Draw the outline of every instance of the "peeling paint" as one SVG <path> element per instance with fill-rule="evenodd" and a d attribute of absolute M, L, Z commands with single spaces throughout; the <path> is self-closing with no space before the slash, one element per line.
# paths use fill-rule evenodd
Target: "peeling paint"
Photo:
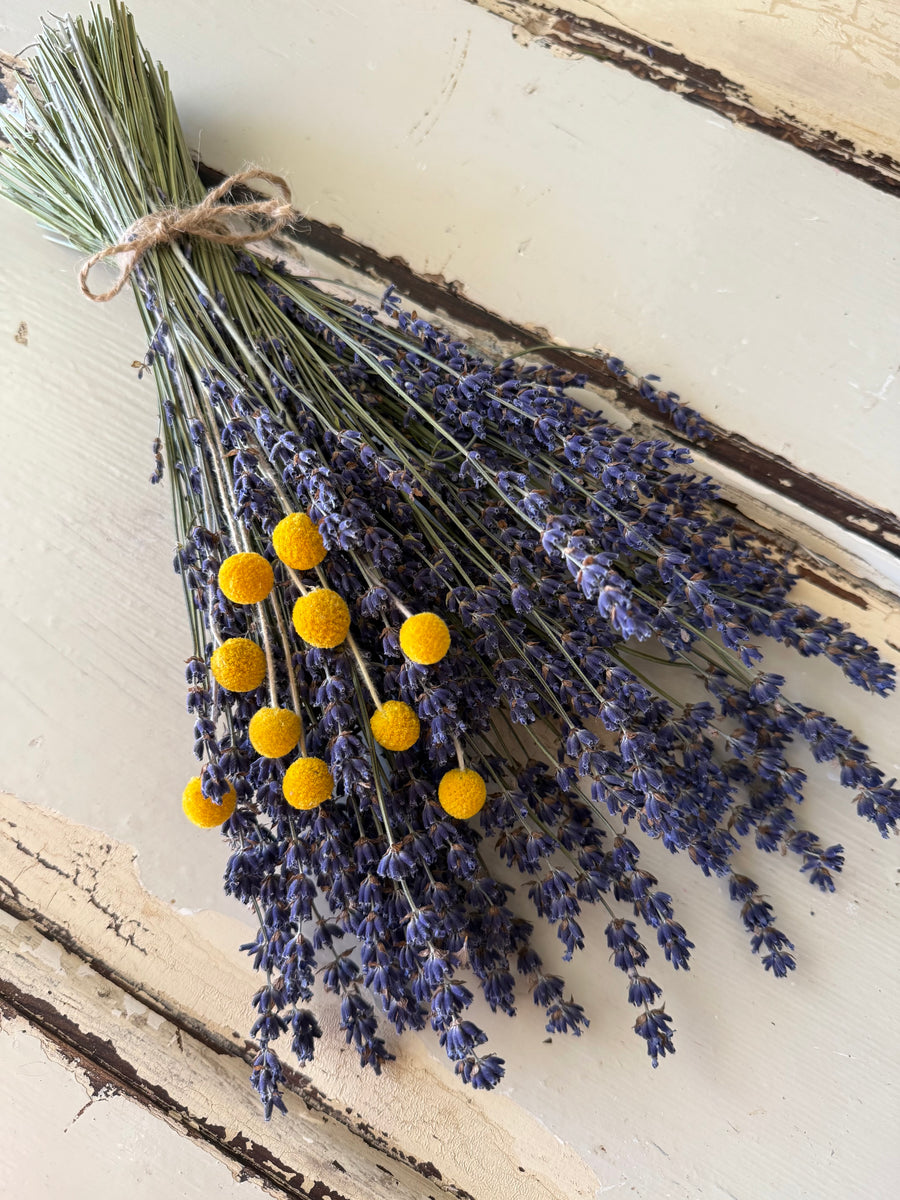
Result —
<path fill-rule="evenodd" d="M 0 998 L 92 1061 L 95 1080 L 135 1094 L 219 1152 L 304 1197 L 295 1179 L 298 1173 L 357 1199 L 349 1183 L 332 1183 L 325 1169 L 357 1179 L 364 1162 L 372 1169 L 366 1200 L 382 1196 L 377 1180 L 389 1181 L 391 1196 L 422 1200 L 426 1179 L 434 1197 L 492 1200 L 497 1173 L 526 1163 L 531 1181 L 516 1200 L 590 1200 L 597 1178 L 569 1147 L 559 1148 L 553 1135 L 502 1095 L 472 1096 L 444 1068 L 407 1042 L 374 1093 L 365 1077 L 343 1056 L 336 1009 L 319 1013 L 327 1034 L 308 1076 L 286 1067 L 289 1119 L 266 1126 L 246 1078 L 255 1048 L 232 1031 L 244 1021 L 256 978 L 235 947 L 247 938 L 245 926 L 207 912 L 188 918 L 143 890 L 135 872 L 133 850 L 52 813 L 0 794 L 0 879 L 12 877 L 23 860 L 31 864 L 13 890 L 0 883 L 0 909 L 20 918 L 6 936 L 27 947 L 8 979 L 0 980 Z M 33 952 L 41 934 L 52 939 L 66 969 L 62 976 L 51 975 Z M 141 945 L 122 935 L 121 922 L 109 918 L 116 911 L 141 914 Z M 473 1129 L 493 1147 L 490 1162 L 466 1150 Z M 72 1008 L 90 1015 L 88 1025 L 71 1017 L 61 1002 L 67 989 L 73 990 Z M 49 995 L 40 985 L 24 987 L 23 977 L 58 980 Z M 308 1154 L 319 1167 L 296 1170 Z M 447 1131 L 439 1142 L 429 1134 L 433 1128 Z M 347 1098 L 340 1109 L 327 1093 Z"/>
<path fill-rule="evenodd" d="M 771 59 L 772 39 L 757 32 L 759 19 L 750 24 L 749 18 L 776 14 L 718 4 L 718 10 L 704 15 L 689 5 L 667 6 L 661 18 L 652 9 L 632 13 L 642 29 L 626 24 L 619 14 L 595 4 L 555 5 L 538 0 L 467 0 L 512 23 L 514 40 L 524 45 L 534 44 L 571 57 L 588 57 L 618 67 L 665 90 L 672 91 L 733 121 L 785 142 L 884 191 L 900 195 L 900 161 L 884 148 L 885 142 L 896 143 L 894 105 L 884 98 L 900 85 L 896 64 L 896 45 L 900 24 L 892 30 L 882 8 L 879 18 L 888 28 L 881 40 L 886 70 L 880 73 L 862 58 L 856 94 L 865 90 L 870 106 L 876 93 L 883 97 L 880 129 L 855 125 L 855 138 L 816 123 L 835 101 L 832 73 L 825 68 L 834 58 L 821 37 L 813 39 L 799 20 L 793 43 L 783 31 L 774 44 L 783 46 L 783 79 L 762 74 L 758 65 Z M 873 31 L 854 26 L 853 20 L 834 17 L 843 34 L 843 45 L 851 50 Z M 822 79 L 809 96 L 798 97 L 791 112 L 785 107 L 784 95 L 796 96 L 799 69 L 805 68 L 804 81 Z M 694 33 L 708 15 L 718 18 L 721 36 L 712 46 Z M 835 114 L 847 122 L 853 118 L 859 101 Z M 701 41 L 707 54 L 703 60 L 683 51 L 686 45 L 699 55 Z M 760 51 L 754 71 L 751 47 L 756 40 Z M 747 73 L 743 81 L 734 76 L 735 70 Z M 865 133 L 875 144 L 865 144 Z"/>
<path fill-rule="evenodd" d="M 294 249 L 303 243 L 384 283 L 391 281 L 408 300 L 439 313 L 447 313 L 454 321 L 520 348 L 553 340 L 548 330 L 518 326 L 466 297 L 463 285 L 436 275 L 417 275 L 401 257 L 384 258 L 378 252 L 347 237 L 342 229 L 309 219 L 292 230 L 291 239 L 281 238 L 281 245 Z M 900 543 L 900 515 L 877 507 L 798 467 L 779 455 L 708 421 L 714 436 L 702 449 L 709 459 L 781 494 L 790 494 L 793 500 L 844 529 L 851 530 L 893 554 Z M 541 349 L 541 357 L 574 373 L 585 373 L 590 384 L 612 398 L 625 412 L 633 411 L 664 429 L 673 441 L 682 440 L 671 418 L 661 417 L 655 406 L 630 385 L 611 373 L 602 361 L 583 354 L 575 355 L 561 347 Z M 225 178 L 224 174 L 201 163 L 199 174 L 209 188 Z"/>

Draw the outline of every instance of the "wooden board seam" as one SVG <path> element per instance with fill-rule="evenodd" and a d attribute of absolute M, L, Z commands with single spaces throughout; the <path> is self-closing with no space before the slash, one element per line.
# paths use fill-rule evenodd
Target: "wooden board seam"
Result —
<path fill-rule="evenodd" d="M 65 1017 L 45 1001 L 27 997 L 0 971 L 0 999 L 79 1062 L 93 1080 L 94 1076 L 175 1120 L 187 1132 L 208 1142 L 224 1155 L 239 1159 L 241 1166 L 258 1173 L 262 1179 L 270 1179 L 265 1171 L 231 1152 L 214 1129 L 195 1129 L 163 1095 L 142 1092 L 127 1070 L 119 1070 L 112 1046 L 108 1053 L 97 1053 L 90 1034 L 68 1026 Z M 10 879 L 0 876 L 0 912 L 28 924 L 39 934 L 81 960 L 90 969 L 175 1027 L 179 1038 L 187 1038 L 215 1054 L 237 1057 L 250 1066 L 257 1050 L 248 1038 L 239 1044 L 229 1042 L 107 964 L 64 927 L 21 901 L 21 892 Z M 284 1063 L 285 1089 L 298 1096 L 309 1109 L 341 1124 L 368 1149 L 415 1170 L 431 1188 L 438 1187 L 442 1195 L 472 1200 L 470 1193 L 442 1182 L 440 1173 L 431 1163 L 415 1161 L 378 1135 L 366 1122 L 355 1124 L 345 1113 L 330 1103 L 305 1075 Z M 64 870 L 17 840 L 14 847 L 24 856 L 34 858 L 43 868 L 71 880 Z M 110 914 L 109 928 L 136 951 L 144 952 L 131 935 L 123 934 L 114 914 Z M 330 1194 L 287 1190 L 283 1194 L 309 1200 L 329 1200 Z M 335 1194 L 332 1200 L 349 1200 Z"/>
<path fill-rule="evenodd" d="M 246 1153 L 223 1141 L 222 1132 L 202 1121 L 195 1120 L 162 1089 L 141 1078 L 133 1066 L 120 1057 L 109 1042 L 103 1043 L 76 1025 L 49 1001 L 23 992 L 12 980 L 0 976 L 0 1018 L 5 1021 L 21 1018 L 72 1065 L 84 1072 L 90 1084 L 93 1099 L 121 1094 L 177 1127 L 183 1134 L 204 1144 L 236 1167 L 234 1174 L 238 1182 L 251 1178 L 275 1195 L 303 1200 L 321 1200 L 322 1195 L 280 1181 L 266 1168 L 253 1162 L 252 1155 L 257 1148 L 250 1143 Z M 349 1200 L 329 1191 L 329 1200 Z"/>
<path fill-rule="evenodd" d="M 601 359 L 542 345 L 552 337 L 544 330 L 531 330 L 508 320 L 466 297 L 461 284 L 436 275 L 418 275 L 402 257 L 386 258 L 372 248 L 347 237 L 340 227 L 298 217 L 287 239 L 272 239 L 295 254 L 305 245 L 382 284 L 393 283 L 404 298 L 498 340 L 523 349 L 542 343 L 539 357 L 570 372 L 585 374 L 590 385 L 602 390 L 614 404 L 664 430 L 670 441 L 700 449 L 708 458 L 806 509 L 895 557 L 900 559 L 900 516 L 876 506 L 792 464 L 787 459 L 713 423 L 702 414 L 714 437 L 701 443 L 688 443 L 679 433 L 671 417 L 665 416 L 634 385 L 612 373 Z M 225 174 L 202 163 L 197 170 L 209 188 L 225 179 Z"/>
<path fill-rule="evenodd" d="M 767 114 L 752 104 L 745 89 L 716 69 L 695 62 L 664 44 L 649 41 L 626 29 L 544 5 L 536 6 L 520 0 L 467 0 L 524 31 L 540 44 L 609 64 L 737 123 L 789 144 L 815 158 L 882 191 L 900 196 L 900 164 L 887 153 L 861 149 L 833 130 L 817 129 L 803 124 L 796 116 L 778 108 Z"/>

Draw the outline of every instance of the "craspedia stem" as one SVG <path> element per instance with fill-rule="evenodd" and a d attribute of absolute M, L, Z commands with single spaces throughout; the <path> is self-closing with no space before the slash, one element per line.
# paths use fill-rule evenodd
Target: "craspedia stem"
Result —
<path fill-rule="evenodd" d="M 285 568 L 290 576 L 292 582 L 300 595 L 306 595 L 310 590 L 294 569 L 285 564 Z"/>
<path fill-rule="evenodd" d="M 273 608 L 285 662 L 289 687 L 293 708 L 300 722 L 299 744 L 301 755 L 305 756 L 307 752 L 305 727 L 293 661 L 293 654 L 285 621 L 281 609 L 280 596 L 273 594 Z"/>
<path fill-rule="evenodd" d="M 268 681 L 268 687 L 272 706 L 278 708 L 278 695 L 275 657 L 273 651 L 271 635 L 264 603 L 260 603 L 256 605 L 262 636 L 266 661 Z"/>
<path fill-rule="evenodd" d="M 453 740 L 454 748 L 456 753 L 458 766 L 460 770 L 465 770 L 466 766 L 464 758 L 463 749 L 460 741 L 458 737 L 454 737 Z"/>
<path fill-rule="evenodd" d="M 382 702 L 359 649 L 353 637 L 352 633 L 348 632 L 345 641 L 354 658 L 356 666 L 376 707 L 380 711 L 382 707 Z"/>

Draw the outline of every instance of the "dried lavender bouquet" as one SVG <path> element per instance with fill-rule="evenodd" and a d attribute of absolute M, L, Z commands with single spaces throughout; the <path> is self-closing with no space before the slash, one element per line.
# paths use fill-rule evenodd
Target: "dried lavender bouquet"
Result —
<path fill-rule="evenodd" d="M 345 1036 L 376 1074 L 388 1058 L 372 998 L 397 1031 L 431 1025 L 463 1080 L 490 1089 L 504 1069 L 467 1013 L 479 988 L 492 1009 L 515 1014 L 518 974 L 554 1032 L 580 1033 L 587 1017 L 531 944 L 533 926 L 508 901 L 522 874 L 536 914 L 556 928 L 566 961 L 584 945 L 578 914 L 586 903 L 607 910 L 606 938 L 652 1063 L 673 1050 L 671 1019 L 647 970 L 650 940 L 675 969 L 688 968 L 691 945 L 666 893 L 640 863 L 636 829 L 726 881 L 755 955 L 778 977 L 794 968 L 793 948 L 753 880 L 731 866 L 741 842 L 790 854 L 814 886 L 831 892 L 843 853 L 795 823 L 806 777 L 787 757 L 792 742 L 807 741 L 817 761 L 836 761 L 860 813 L 885 836 L 898 825 L 900 796 L 849 730 L 788 696 L 783 678 L 762 670 L 761 638 L 829 658 L 851 683 L 883 695 L 893 687 L 892 668 L 843 624 L 790 601 L 794 580 L 785 561 L 737 532 L 710 480 L 691 473 L 688 450 L 661 440 L 636 440 L 577 403 L 566 390 L 583 382 L 557 369 L 486 360 L 403 306 L 390 288 L 378 313 L 229 243 L 236 235 L 203 191 L 183 138 L 164 71 L 141 49 L 128 11 L 115 3 L 110 12 L 44 27 L 18 113 L 2 116 L 1 189 L 66 244 L 92 256 L 117 245 L 143 315 L 161 417 L 154 482 L 169 480 L 192 647 L 186 678 L 200 774 L 185 787 L 183 810 L 199 826 L 220 827 L 231 849 L 224 885 L 256 914 L 258 933 L 248 949 L 265 982 L 253 999 L 258 1053 L 251 1076 L 267 1112 L 283 1107 L 277 1041 L 306 1063 L 321 1032 L 311 1005 L 315 985 L 339 995 Z M 657 663 L 674 664 L 705 700 L 685 702 L 651 682 Z M 688 435 L 703 432 L 702 420 L 646 380 L 642 386 Z M 253 208 L 284 222 L 285 203 Z"/>

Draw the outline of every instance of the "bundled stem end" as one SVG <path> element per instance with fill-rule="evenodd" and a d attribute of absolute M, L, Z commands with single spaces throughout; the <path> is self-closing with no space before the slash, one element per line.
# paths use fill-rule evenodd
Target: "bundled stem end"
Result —
<path fill-rule="evenodd" d="M 886 835 L 898 827 L 900 797 L 856 737 L 826 713 L 793 700 L 784 678 L 762 667 L 766 639 L 829 659 L 850 683 L 884 695 L 894 686 L 893 670 L 846 625 L 793 602 L 789 563 L 737 531 L 711 480 L 692 474 L 689 451 L 658 439 L 635 439 L 577 403 L 569 391 L 585 381 L 555 368 L 486 360 L 385 293 L 379 311 L 344 299 L 244 249 L 261 231 L 232 232 L 236 213 L 281 229 L 291 216 L 286 182 L 252 167 L 205 195 L 187 150 L 164 71 L 143 51 L 126 8 L 114 2 L 109 15 L 65 19 L 43 30 L 17 112 L 0 114 L 0 191 L 88 257 L 81 285 L 91 300 L 108 300 L 130 282 L 141 310 L 160 417 L 153 482 L 168 480 L 192 648 L 186 674 L 200 775 L 185 790 L 184 811 L 198 825 L 221 828 L 230 848 L 224 887 L 252 910 L 259 929 L 247 949 L 265 980 L 253 1000 L 259 1052 L 252 1074 L 267 1116 L 283 1105 L 278 1042 L 304 1064 L 322 1033 L 310 1005 L 317 988 L 340 995 L 344 1036 L 377 1074 L 389 1059 L 372 1000 L 397 1031 L 431 1026 L 464 1082 L 491 1089 L 505 1069 L 473 1017 L 475 990 L 492 1009 L 515 1014 L 521 978 L 552 1033 L 582 1034 L 589 1017 L 537 951 L 514 889 L 524 879 L 533 913 L 556 929 L 564 962 L 585 946 L 579 918 L 585 904 L 606 910 L 606 950 L 638 1015 L 632 1026 L 654 1065 L 674 1049 L 672 1023 L 649 971 L 649 941 L 674 969 L 688 969 L 692 945 L 667 893 L 640 861 L 639 837 L 654 838 L 725 882 L 754 952 L 776 977 L 794 969 L 793 947 L 752 878 L 732 867 L 741 843 L 788 854 L 815 887 L 832 891 L 843 853 L 797 823 L 806 777 L 788 758 L 793 742 L 806 742 L 820 761 L 835 761 L 860 813 Z M 128 256 L 113 287 L 95 296 L 85 282 L 91 267 L 114 255 Z M 277 199 L 229 206 L 228 189 L 256 177 L 276 186 Z M 702 418 L 648 382 L 686 433 L 703 434 Z M 681 698 L 660 685 L 667 666 L 687 682 Z"/>

